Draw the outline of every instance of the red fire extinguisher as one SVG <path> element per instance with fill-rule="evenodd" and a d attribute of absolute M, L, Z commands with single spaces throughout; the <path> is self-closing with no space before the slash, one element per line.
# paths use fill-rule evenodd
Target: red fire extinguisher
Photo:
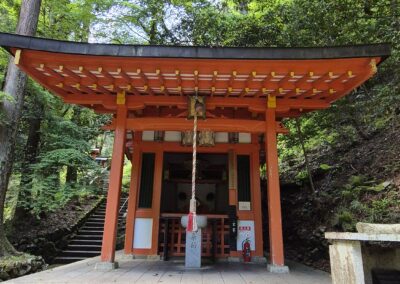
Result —
<path fill-rule="evenodd" d="M 242 243 L 242 253 L 244 262 L 250 262 L 251 260 L 251 249 L 250 242 L 248 238 L 246 238 Z"/>

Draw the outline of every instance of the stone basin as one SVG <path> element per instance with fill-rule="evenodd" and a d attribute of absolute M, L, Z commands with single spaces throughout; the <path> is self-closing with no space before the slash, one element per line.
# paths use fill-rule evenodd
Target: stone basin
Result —
<path fill-rule="evenodd" d="M 198 228 L 203 228 L 207 226 L 207 216 L 201 215 L 196 215 L 196 219 Z M 185 229 L 187 226 L 188 220 L 188 216 L 186 215 L 181 217 L 181 224 Z"/>

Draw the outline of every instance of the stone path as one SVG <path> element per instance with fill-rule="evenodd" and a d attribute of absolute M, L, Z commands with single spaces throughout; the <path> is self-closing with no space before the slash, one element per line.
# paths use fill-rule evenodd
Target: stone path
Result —
<path fill-rule="evenodd" d="M 241 283 L 254 284 L 258 283 L 273 284 L 277 283 L 290 284 L 318 284 L 331 283 L 330 274 L 313 269 L 297 263 L 289 262 L 290 274 L 274 274 L 267 272 L 265 264 L 221 263 L 205 266 L 200 269 L 185 269 L 183 261 L 167 261 L 135 260 L 130 256 L 126 256 L 119 252 L 116 257 L 121 268 L 106 272 L 93 270 L 95 263 L 99 261 L 98 257 L 93 258 L 58 267 L 41 272 L 29 275 L 11 280 L 3 283 L 78 283 L 80 284 L 91 283 L 171 283 L 175 284 L 182 283 L 189 283 L 232 284 Z"/>

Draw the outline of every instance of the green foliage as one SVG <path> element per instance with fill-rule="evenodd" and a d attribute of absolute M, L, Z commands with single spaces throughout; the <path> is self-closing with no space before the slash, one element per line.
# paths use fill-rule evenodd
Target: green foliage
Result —
<path fill-rule="evenodd" d="M 14 102 L 15 101 L 13 97 L 2 91 L 0 91 L 0 103 L 2 103 L 6 101 L 10 102 Z"/>
<path fill-rule="evenodd" d="M 306 170 L 302 170 L 298 172 L 296 176 L 296 178 L 297 180 L 302 182 L 307 180 L 308 178 L 308 172 Z"/>
<path fill-rule="evenodd" d="M 384 183 L 380 183 L 376 184 L 376 181 L 372 179 L 373 180 L 368 180 L 367 177 L 360 175 L 357 176 L 353 175 L 354 176 L 350 176 L 348 183 L 344 185 L 344 187 L 342 191 L 341 190 L 342 197 L 350 201 L 353 200 L 357 200 L 363 194 L 369 192 L 380 192 L 385 189 Z"/>
<path fill-rule="evenodd" d="M 5 102 L 14 103 L 15 101 L 13 97 L 2 91 L 0 91 L 0 105 Z M 4 113 L 0 112 L 0 126 L 4 124 L 7 124 L 7 119 Z"/>
<path fill-rule="evenodd" d="M 266 168 L 266 164 L 264 164 L 260 166 L 260 177 L 262 180 L 266 180 L 267 178 Z"/>
<path fill-rule="evenodd" d="M 11 220 L 14 215 L 18 200 L 19 189 L 19 185 L 20 175 L 11 175 L 9 183 L 9 185 L 5 203 L 4 214 L 4 220 L 6 221 Z"/>
<path fill-rule="evenodd" d="M 354 175 L 349 178 L 349 185 L 352 187 L 356 187 L 362 185 L 365 181 L 366 177 L 362 176 L 363 175 L 358 176 L 354 176 Z"/>
<path fill-rule="evenodd" d="M 122 183 L 122 187 L 124 191 L 128 192 L 129 190 L 131 175 L 132 166 L 131 162 L 130 162 L 125 159 L 123 171 Z"/>
<path fill-rule="evenodd" d="M 19 1 L 9 0 L 5 0 L 0 2 L 0 13 L 1 17 L 0 26 L 0 31 L 5 32 L 13 32 L 15 29 L 16 25 L 16 21 L 18 17 L 19 7 L 20 3 L 17 2 Z"/>
<path fill-rule="evenodd" d="M 400 199 L 397 189 L 388 182 L 378 183 L 373 179 L 368 179 L 367 177 L 358 175 L 359 176 L 351 176 L 348 182 L 341 191 L 342 200 L 338 206 L 337 212 L 333 220 L 333 224 L 344 230 L 350 230 L 354 229 L 354 222 L 358 222 L 395 223 L 400 221 Z"/>
<path fill-rule="evenodd" d="M 333 166 L 331 166 L 327 164 L 320 164 L 320 169 L 325 170 L 323 171 L 327 171 L 333 168 L 331 167 Z"/>
<path fill-rule="evenodd" d="M 355 227 L 355 222 L 353 214 L 349 211 L 345 209 L 341 209 L 334 217 L 333 221 L 333 225 L 336 226 L 340 227 L 343 231 L 353 231 Z"/>

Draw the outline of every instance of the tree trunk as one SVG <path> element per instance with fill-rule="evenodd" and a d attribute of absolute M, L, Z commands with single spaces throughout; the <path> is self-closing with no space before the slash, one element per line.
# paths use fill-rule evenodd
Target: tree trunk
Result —
<path fill-rule="evenodd" d="M 37 101 L 34 105 L 38 108 L 35 116 L 29 122 L 29 127 L 28 136 L 24 152 L 24 158 L 22 162 L 21 171 L 20 187 L 18 197 L 17 207 L 15 213 L 14 220 L 17 222 L 28 215 L 31 208 L 25 206 L 19 201 L 23 201 L 24 204 L 32 204 L 31 188 L 32 176 L 33 172 L 32 169 L 32 165 L 36 162 L 40 141 L 40 130 L 41 124 L 43 117 L 44 107 L 41 102 Z"/>
<path fill-rule="evenodd" d="M 313 194 L 315 194 L 315 189 L 312 177 L 312 175 L 311 171 L 307 154 L 305 147 L 300 125 L 300 122 L 298 118 L 296 118 L 295 121 L 298 134 L 299 141 L 302 148 L 303 153 L 305 161 L 306 168 L 308 175 L 309 181 L 311 188 Z"/>
<path fill-rule="evenodd" d="M 29 129 L 28 136 L 24 152 L 24 159 L 22 163 L 21 172 L 21 186 L 26 186 L 31 182 L 31 178 L 32 170 L 31 165 L 35 163 L 37 158 L 38 150 L 40 142 L 40 129 L 42 120 L 42 116 L 33 118 L 29 122 Z M 43 105 L 39 104 L 35 105 L 43 111 Z"/>
<path fill-rule="evenodd" d="M 3 222 L 3 218 L 5 198 L 12 169 L 13 163 L 17 129 L 19 120 L 21 116 L 21 112 L 24 99 L 24 90 L 26 83 L 27 76 L 16 67 L 11 58 L 8 67 L 7 76 L 5 82 L 4 92 L 10 95 L 14 98 L 14 102 L 10 102 L 6 101 L 0 104 L 0 112 L 4 113 L 6 118 L 5 124 L 0 126 L 0 256 L 12 255 L 17 253 L 7 239 L 5 233 Z M 41 0 L 22 0 L 21 7 L 20 16 L 16 32 L 18 34 L 27 35 L 31 36 L 35 34 L 39 15 Z"/>
<path fill-rule="evenodd" d="M 73 187 L 76 185 L 77 181 L 77 177 L 78 175 L 76 166 L 68 166 L 67 169 L 66 179 L 66 183 Z M 80 120 L 81 110 L 79 106 L 75 106 L 74 109 L 74 113 L 71 120 L 73 122 L 77 125 L 80 126 Z"/>
<path fill-rule="evenodd" d="M 73 166 L 68 166 L 67 169 L 66 179 L 66 183 L 73 187 L 74 186 L 76 185 L 77 181 L 77 168 Z"/>

